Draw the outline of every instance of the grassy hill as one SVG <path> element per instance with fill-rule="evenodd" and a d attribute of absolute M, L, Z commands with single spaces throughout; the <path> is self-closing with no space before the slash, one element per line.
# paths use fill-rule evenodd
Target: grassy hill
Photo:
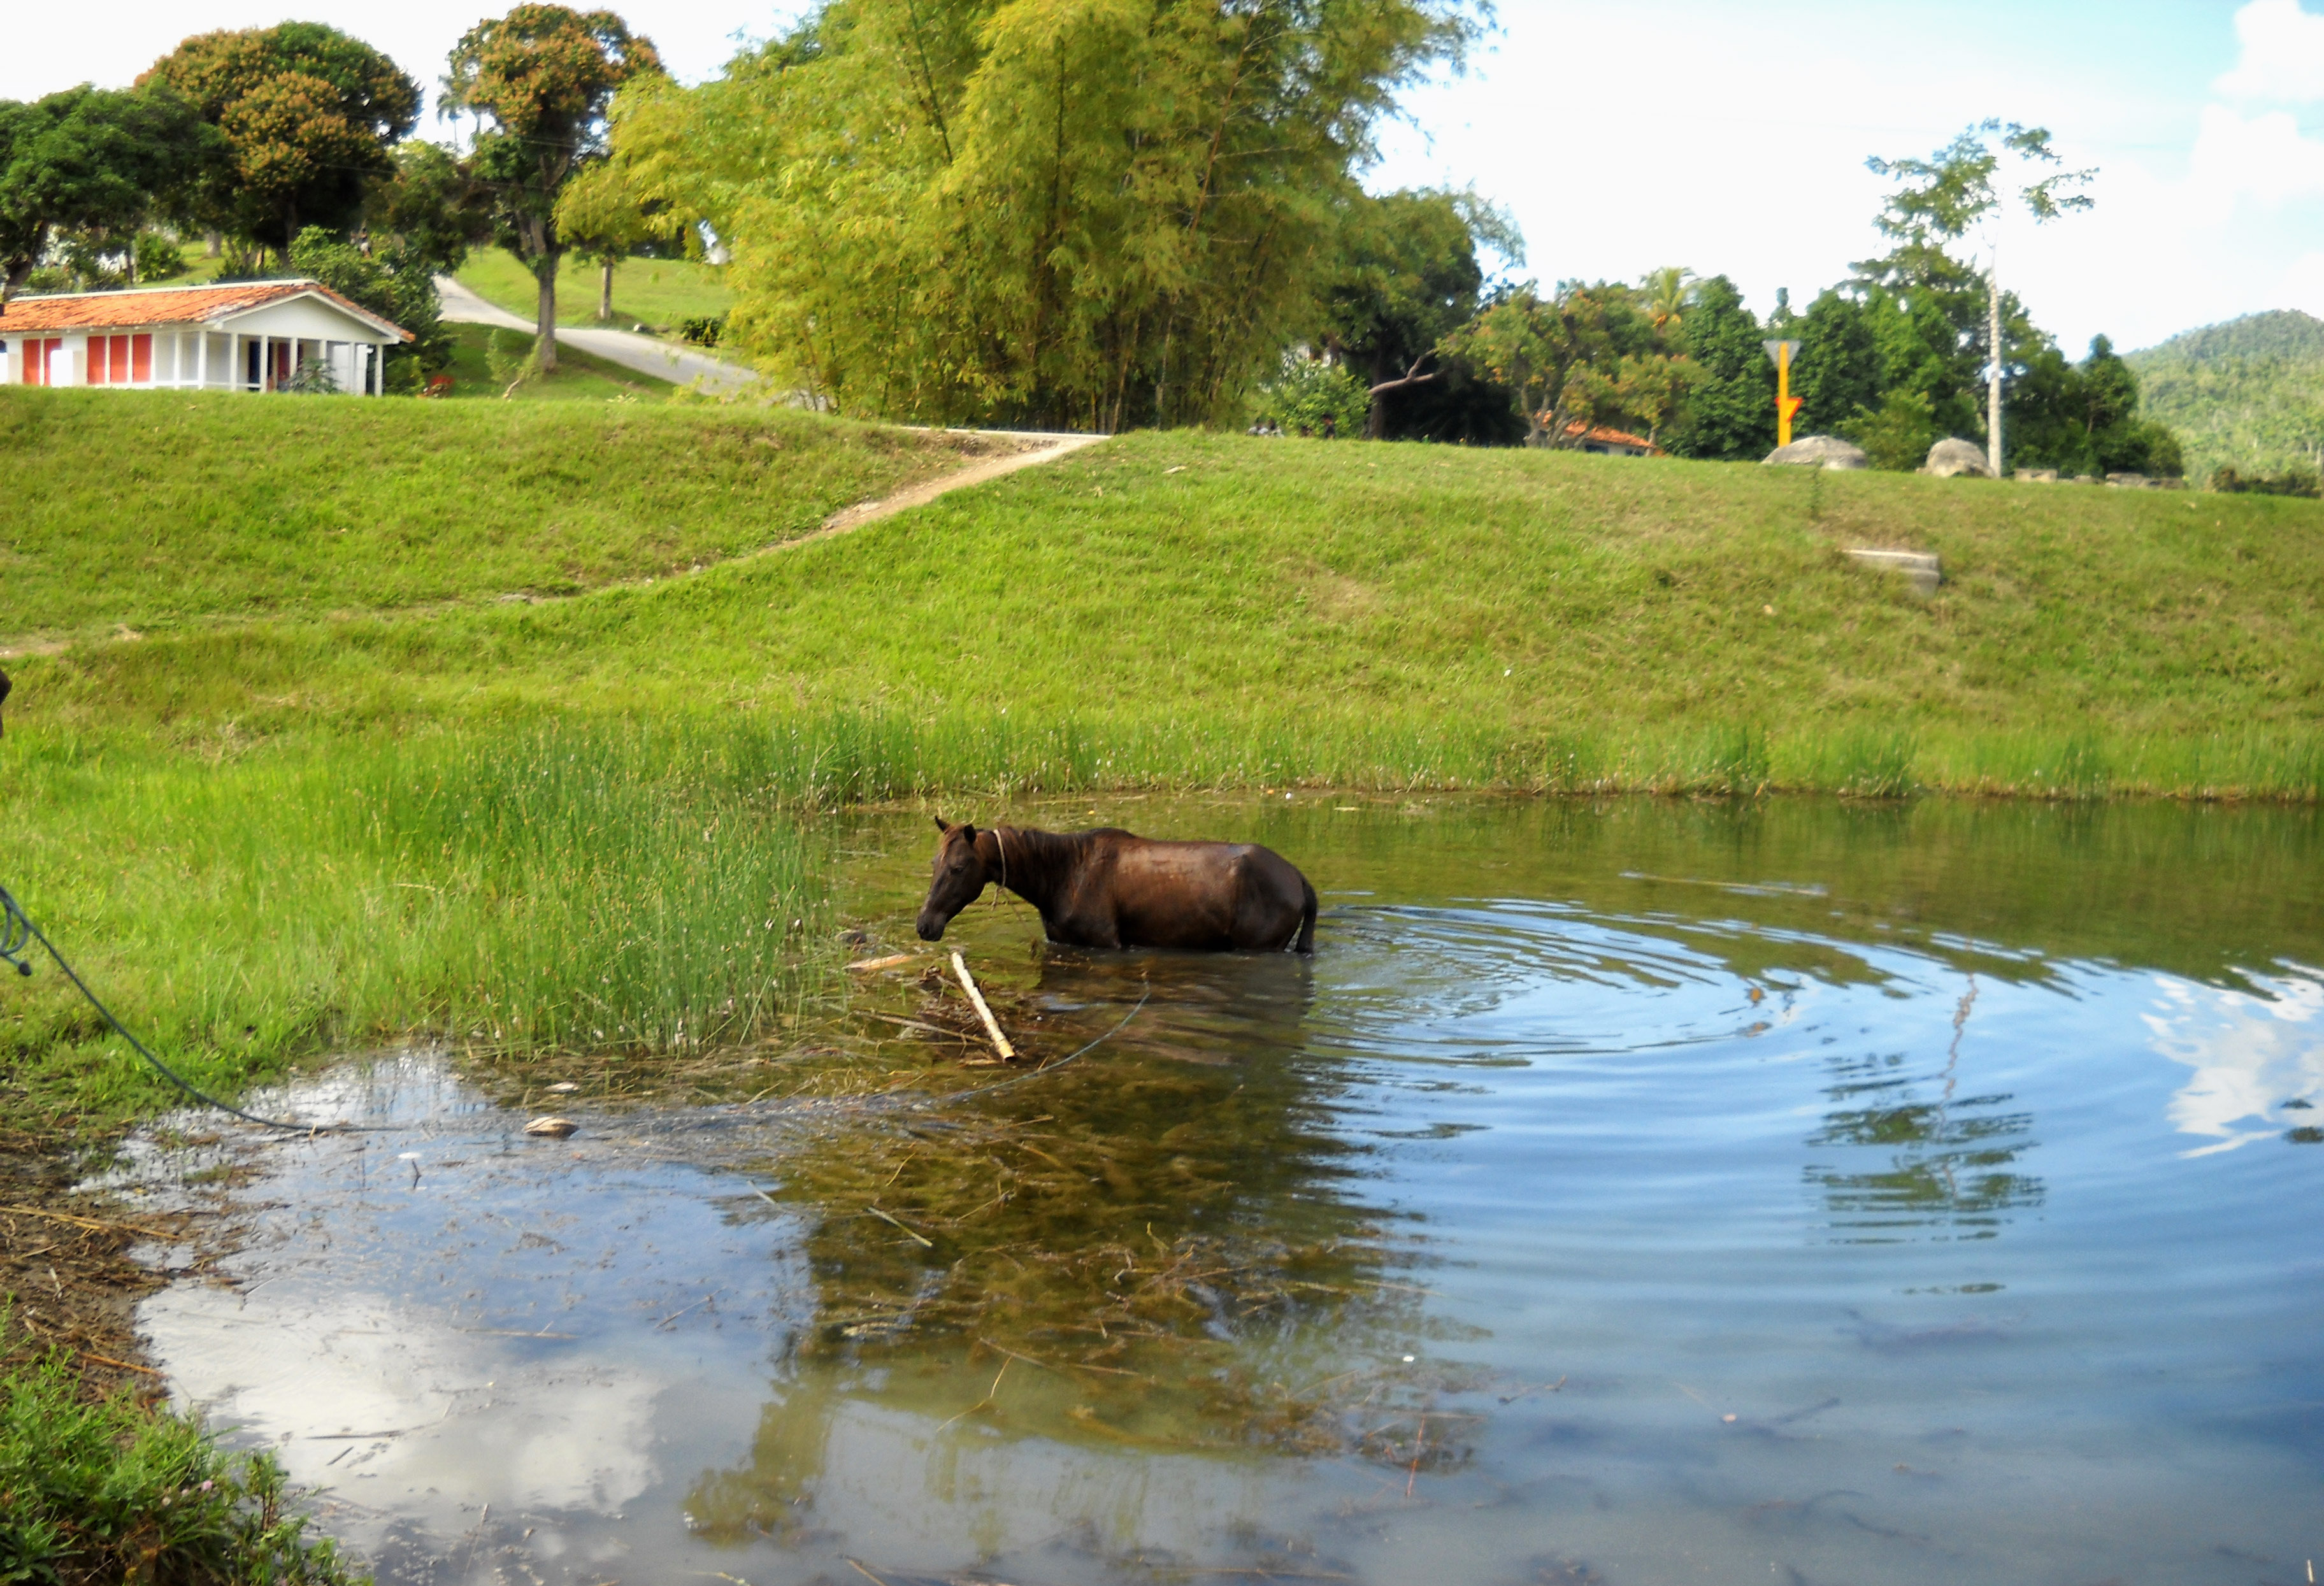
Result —
<path fill-rule="evenodd" d="M 2310 792 L 2324 657 L 2314 634 L 2324 568 L 2324 507 L 2304 502 L 2143 493 L 1497 451 L 1143 434 L 780 557 L 719 566 L 910 471 L 935 440 L 789 413 L 473 403 L 456 423 L 419 403 L 291 404 L 10 392 L 0 405 L 0 456 L 45 485 L 5 551 L 19 632 L 89 636 L 127 623 L 143 641 L 89 641 L 26 669 L 29 721 L 173 733 L 230 717 L 244 732 L 309 737 L 381 719 L 453 724 L 506 711 L 741 715 L 845 737 L 853 786 L 883 792 L 968 781 L 1491 783 L 1536 788 L 1810 788 Z M 1856 543 L 1937 550 L 1949 581 L 1929 602 L 1840 555 Z M 647 571 L 703 567 L 680 581 L 540 605 L 477 604 L 484 593 L 568 593 Z M 466 601 L 418 617 L 382 608 Z"/>
<path fill-rule="evenodd" d="M 0 528 L 0 654 L 130 629 L 161 641 L 174 628 L 318 612 L 368 612 L 503 596 L 562 595 L 734 557 L 816 529 L 832 511 L 949 467 L 983 448 L 972 439 L 853 424 L 794 411 L 596 402 L 253 398 L 239 395 L 0 390 L 0 466 L 19 486 Z"/>
<path fill-rule="evenodd" d="M 627 399 L 641 401 L 665 401 L 675 388 L 674 383 L 632 370 L 560 341 L 557 371 L 546 377 L 535 376 L 510 390 L 493 374 L 488 349 L 497 333 L 504 351 L 520 355 L 530 346 L 530 337 L 524 333 L 463 324 L 454 327 L 453 360 L 446 371 L 454 380 L 449 400 L 604 401 Z"/>
<path fill-rule="evenodd" d="M 2219 466 L 2231 466 L 2242 474 L 2278 475 L 2296 464 L 2312 469 L 2324 466 L 2324 321 L 2297 311 L 2280 309 L 2190 331 L 2125 358 L 2140 379 L 2142 411 L 2175 429 L 2184 441 L 2190 479 L 2205 480 Z"/>
<path fill-rule="evenodd" d="M 733 301 L 721 267 L 693 261 L 629 258 L 615 263 L 613 325 L 626 329 L 637 323 L 672 327 L 689 317 L 714 317 L 726 311 Z M 490 302 L 530 321 L 537 314 L 537 286 L 530 272 L 503 249 L 481 248 L 472 251 L 456 278 Z M 596 318 L 600 287 L 599 266 L 570 254 L 561 261 L 558 282 L 558 323 L 586 327 L 605 323 Z"/>

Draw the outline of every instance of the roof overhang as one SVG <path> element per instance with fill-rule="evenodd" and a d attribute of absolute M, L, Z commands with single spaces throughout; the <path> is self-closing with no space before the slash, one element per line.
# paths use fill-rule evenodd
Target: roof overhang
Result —
<path fill-rule="evenodd" d="M 236 321 L 290 303 L 311 300 L 362 323 L 401 343 L 416 339 L 413 334 L 336 293 L 316 287 L 224 311 L 200 322 L 208 328 L 228 332 Z"/>

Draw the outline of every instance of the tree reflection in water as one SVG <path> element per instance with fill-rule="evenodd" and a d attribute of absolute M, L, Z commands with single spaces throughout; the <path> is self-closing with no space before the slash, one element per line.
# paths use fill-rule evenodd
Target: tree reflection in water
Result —
<path fill-rule="evenodd" d="M 1942 1067 L 1933 1074 L 1913 1072 L 1908 1055 L 1897 1053 L 1834 1060 L 1827 1097 L 1840 1105 L 1807 1142 L 1811 1149 L 1847 1147 L 1886 1153 L 1886 1166 L 1867 1169 L 1811 1164 L 1805 1175 L 1823 1194 L 1838 1242 L 1895 1242 L 1912 1237 L 1912 1231 L 1944 1228 L 1952 1231 L 1922 1237 L 1972 1239 L 1996 1238 L 2009 1212 L 2040 1206 L 2045 1192 L 2041 1178 L 2014 1171 L 2020 1153 L 2033 1147 L 2031 1113 L 2006 1111 L 2010 1093 L 1959 1095 L 1961 1040 L 1978 994 L 1972 975 L 1952 1019 L 1952 1038 Z M 1933 1101 L 1923 1098 L 1930 1086 L 1938 1092 Z"/>

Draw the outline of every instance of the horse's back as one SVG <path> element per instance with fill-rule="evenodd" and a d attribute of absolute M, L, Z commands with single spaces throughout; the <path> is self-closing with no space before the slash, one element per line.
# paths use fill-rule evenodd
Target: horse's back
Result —
<path fill-rule="evenodd" d="M 1109 829 L 1090 834 L 1120 841 L 1109 844 L 1114 911 L 1126 945 L 1205 948 L 1282 948 L 1298 933 L 1309 889 L 1297 869 L 1270 849 L 1253 844 L 1145 839 Z"/>

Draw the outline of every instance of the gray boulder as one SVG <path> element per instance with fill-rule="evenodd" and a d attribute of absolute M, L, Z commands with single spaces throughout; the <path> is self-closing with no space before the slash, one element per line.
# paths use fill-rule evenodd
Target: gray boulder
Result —
<path fill-rule="evenodd" d="M 1863 449 L 1838 437 L 1818 435 L 1802 438 L 1770 453 L 1763 461 L 1763 466 L 1793 466 L 1845 470 L 1861 470 L 1869 466 Z"/>
<path fill-rule="evenodd" d="M 1974 443 L 1955 437 L 1940 440 L 1932 447 L 1921 473 L 1938 477 L 1995 477 L 1984 449 Z"/>

